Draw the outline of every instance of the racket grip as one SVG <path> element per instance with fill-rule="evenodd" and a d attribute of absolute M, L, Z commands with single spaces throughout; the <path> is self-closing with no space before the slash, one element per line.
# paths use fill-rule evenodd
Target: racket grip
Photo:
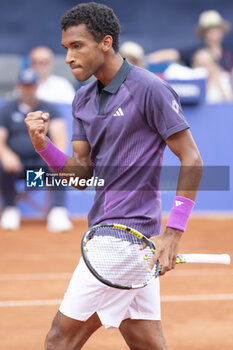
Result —
<path fill-rule="evenodd" d="M 177 257 L 176 263 L 205 263 L 222 264 L 229 265 L 231 261 L 231 259 L 229 255 L 227 254 L 179 254 Z"/>

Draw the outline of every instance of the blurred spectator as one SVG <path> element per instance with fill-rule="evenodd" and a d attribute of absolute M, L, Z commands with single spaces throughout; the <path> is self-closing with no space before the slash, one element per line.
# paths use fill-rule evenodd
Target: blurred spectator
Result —
<path fill-rule="evenodd" d="M 145 66 L 144 54 L 144 50 L 138 43 L 130 41 L 126 41 L 128 42 L 124 42 L 120 47 L 119 52 L 122 56 L 122 57 L 127 58 L 127 59 L 130 63 L 139 67 L 144 68 Z"/>
<path fill-rule="evenodd" d="M 212 103 L 231 102 L 233 99 L 233 94 L 231 82 L 231 76 L 229 72 L 223 70 L 223 69 L 215 60 L 210 50 L 206 49 L 197 50 L 192 59 L 192 67 L 195 68 L 203 67 L 207 72 L 208 76 L 207 77 L 206 96 L 206 100 L 208 103 Z"/>
<path fill-rule="evenodd" d="M 148 55 L 148 60 L 152 63 L 157 63 L 167 61 L 180 61 L 189 66 L 191 66 L 191 60 L 194 54 L 198 49 L 203 48 L 208 48 L 216 62 L 226 70 L 230 72 L 233 67 L 233 56 L 232 51 L 224 46 L 223 43 L 224 36 L 228 33 L 230 29 L 230 25 L 217 11 L 213 10 L 209 10 L 201 13 L 199 17 L 199 21 L 195 31 L 196 35 L 202 39 L 202 43 L 200 45 L 191 47 L 185 49 L 179 50 L 173 48 L 155 51 L 155 52 Z"/>
<path fill-rule="evenodd" d="M 30 68 L 20 72 L 16 88 L 18 98 L 8 103 L 0 109 L 0 163 L 1 161 L 0 173 L 1 191 L 5 207 L 2 213 L 1 222 L 1 228 L 15 230 L 19 228 L 20 224 L 20 214 L 19 210 L 16 206 L 16 201 L 15 184 L 17 180 L 25 178 L 25 167 L 48 167 L 43 161 L 40 156 L 36 153 L 32 144 L 24 121 L 26 114 L 32 111 L 39 110 L 50 113 L 51 120 L 49 133 L 51 138 L 58 148 L 65 151 L 67 138 L 65 130 L 66 130 L 65 124 L 58 111 L 55 107 L 48 103 L 40 101 L 36 98 L 36 93 L 38 85 L 38 75 Z M 65 190 L 58 191 L 51 191 L 52 207 L 47 218 L 47 226 L 50 231 L 56 232 L 69 230 L 73 227 L 69 219 L 64 204 Z"/>
<path fill-rule="evenodd" d="M 29 61 L 30 67 L 34 69 L 37 73 L 40 79 L 39 86 L 37 90 L 37 95 L 38 99 L 48 102 L 55 103 L 64 103 L 71 104 L 75 95 L 75 91 L 72 85 L 68 80 L 63 77 L 57 76 L 52 73 L 54 65 L 54 55 L 52 51 L 47 47 L 40 46 L 42 47 L 34 47 L 29 54 Z"/>

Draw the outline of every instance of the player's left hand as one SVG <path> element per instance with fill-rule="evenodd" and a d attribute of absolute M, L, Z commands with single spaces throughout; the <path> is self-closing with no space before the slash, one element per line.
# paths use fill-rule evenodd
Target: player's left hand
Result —
<path fill-rule="evenodd" d="M 161 234 L 150 238 L 153 243 L 154 243 L 156 250 L 149 264 L 148 268 L 151 270 L 158 259 L 162 268 L 160 275 L 163 275 L 168 271 L 175 268 L 176 260 L 179 250 L 179 243 L 183 232 L 182 231 L 167 227 L 164 233 Z"/>

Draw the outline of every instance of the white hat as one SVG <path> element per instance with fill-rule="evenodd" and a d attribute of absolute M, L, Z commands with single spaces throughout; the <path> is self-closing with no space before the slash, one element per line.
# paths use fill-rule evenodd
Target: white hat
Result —
<path fill-rule="evenodd" d="M 138 44 L 135 42 L 129 41 L 127 41 L 123 43 L 120 48 L 119 51 L 122 56 L 130 56 L 135 58 L 138 60 L 143 60 L 144 58 L 144 51 L 142 47 Z"/>
<path fill-rule="evenodd" d="M 196 33 L 197 35 L 202 37 L 205 30 L 212 27 L 222 27 L 222 28 L 226 34 L 230 29 L 230 25 L 229 22 L 225 21 L 221 15 L 217 11 L 213 10 L 207 10 L 209 11 L 205 11 L 200 14 L 199 19 L 198 25 L 196 28 Z"/>

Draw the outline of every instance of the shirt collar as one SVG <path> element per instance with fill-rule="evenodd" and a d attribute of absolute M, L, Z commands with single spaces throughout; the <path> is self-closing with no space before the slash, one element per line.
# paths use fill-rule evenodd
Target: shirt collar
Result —
<path fill-rule="evenodd" d="M 118 90 L 127 77 L 128 74 L 132 67 L 132 65 L 128 63 L 128 62 L 125 58 L 124 61 L 122 65 L 116 74 L 113 79 L 107 86 L 102 89 L 102 91 L 106 91 L 112 94 L 115 94 Z M 100 88 L 102 84 L 98 80 L 97 87 L 98 88 Z"/>

